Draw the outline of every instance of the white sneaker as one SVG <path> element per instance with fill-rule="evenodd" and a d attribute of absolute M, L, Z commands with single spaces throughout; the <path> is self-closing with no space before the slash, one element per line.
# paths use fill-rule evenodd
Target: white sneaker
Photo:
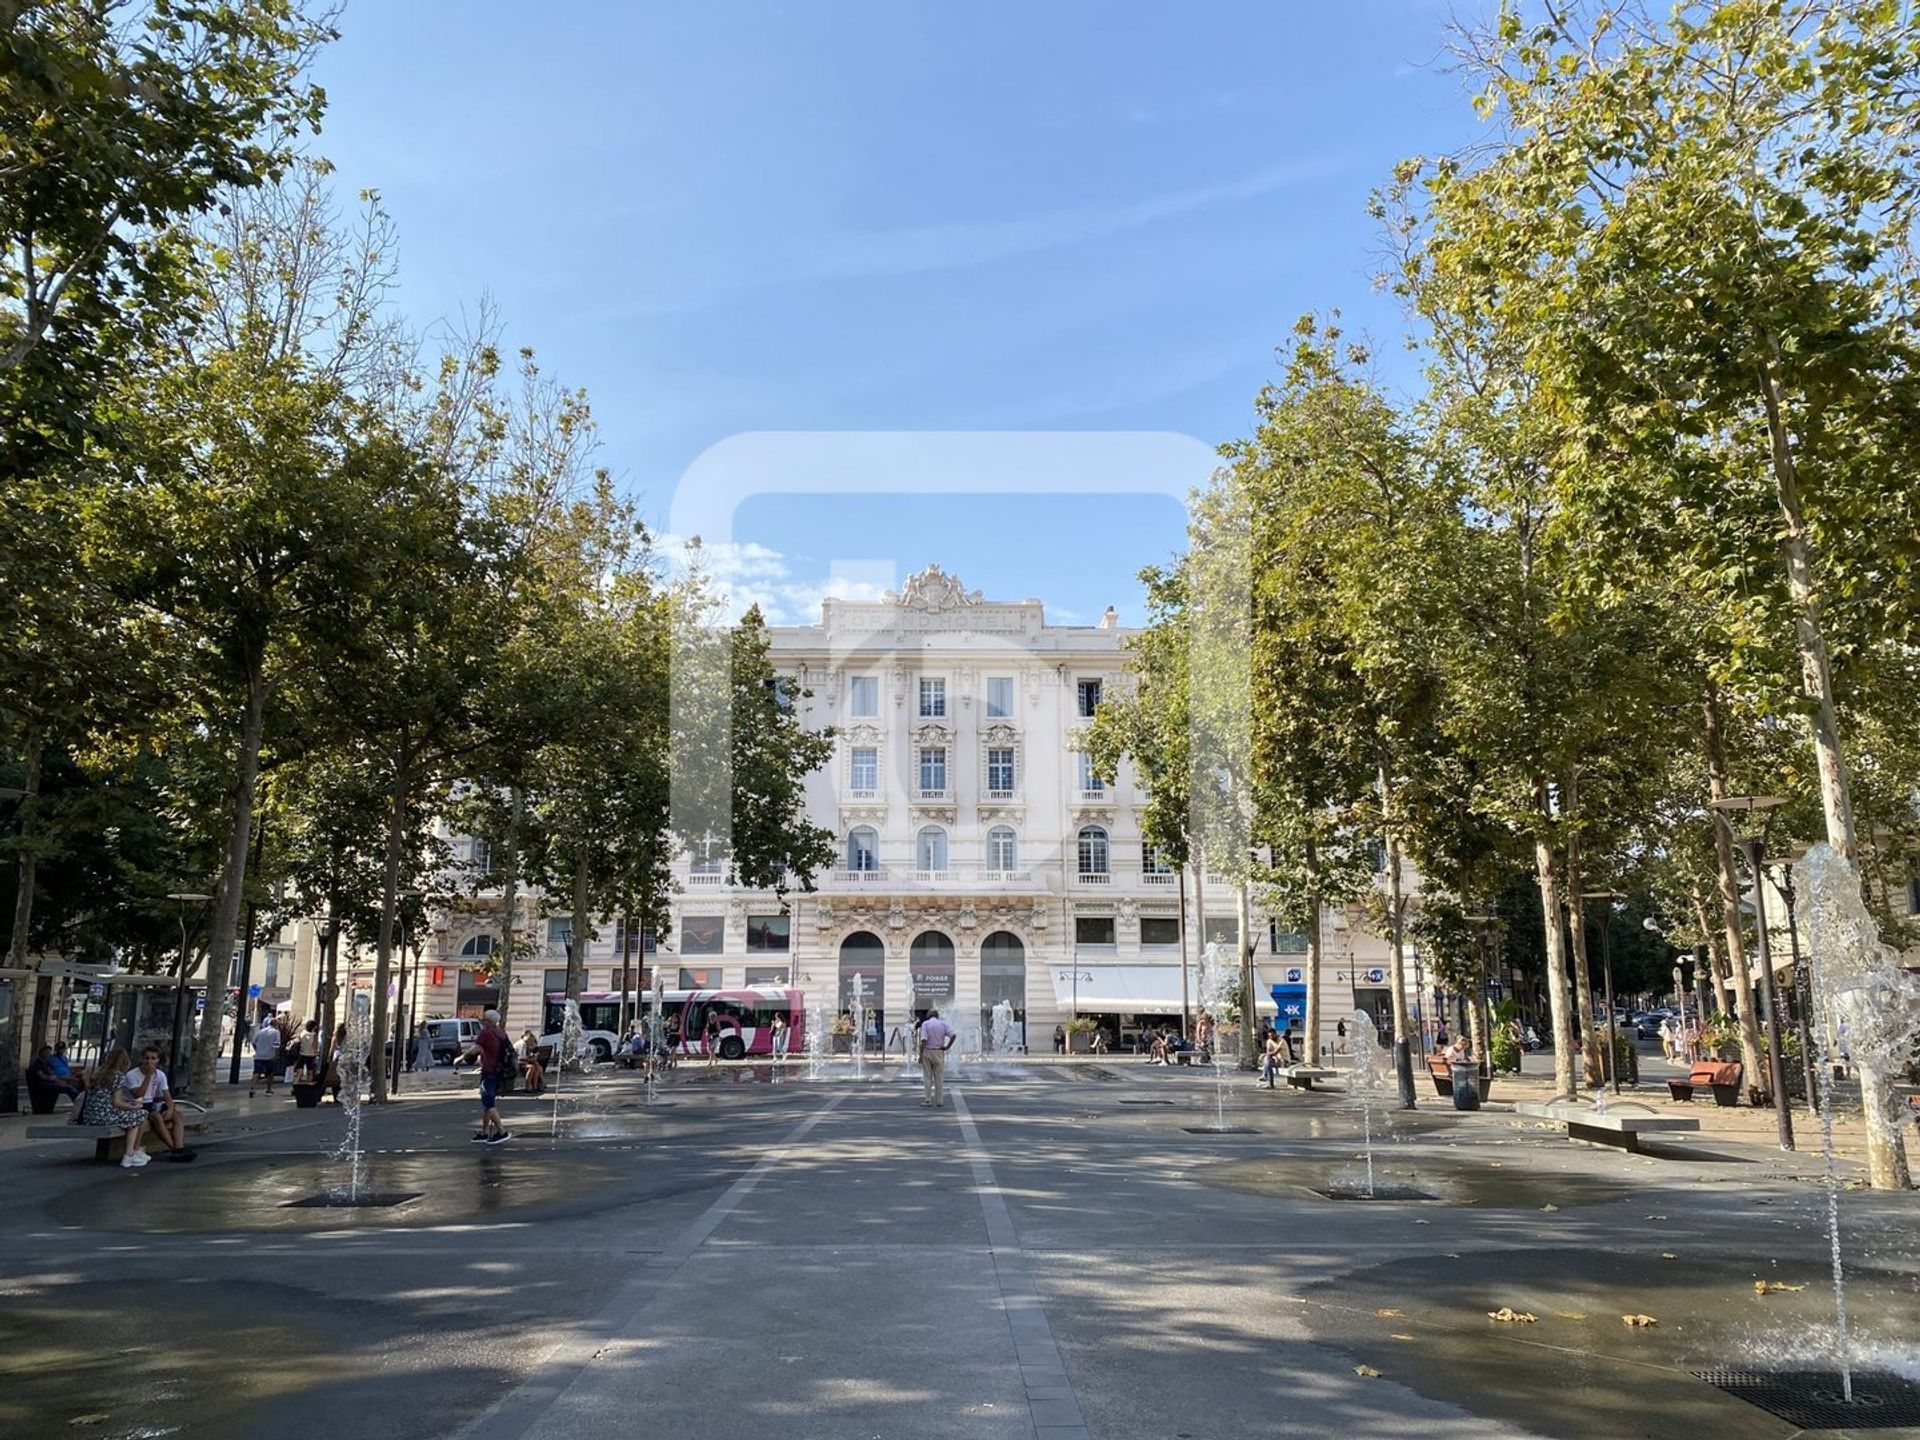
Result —
<path fill-rule="evenodd" d="M 149 1163 L 150 1158 L 144 1150 L 134 1150 L 123 1157 L 122 1168 L 138 1168 Z"/>

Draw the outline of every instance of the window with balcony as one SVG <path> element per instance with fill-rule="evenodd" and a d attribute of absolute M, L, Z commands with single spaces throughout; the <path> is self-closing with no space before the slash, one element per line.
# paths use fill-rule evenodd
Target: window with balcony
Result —
<path fill-rule="evenodd" d="M 947 749 L 943 746 L 921 747 L 919 754 L 919 790 L 925 795 L 944 795 L 947 789 Z"/>
<path fill-rule="evenodd" d="M 878 791 L 878 751 L 876 747 L 855 747 L 850 751 L 849 770 L 850 789 L 856 792 L 872 793 Z"/>
<path fill-rule="evenodd" d="M 992 748 L 987 751 L 987 788 L 991 798 L 1010 798 L 1016 789 L 1016 765 L 1014 748 Z"/>
<path fill-rule="evenodd" d="M 1098 679 L 1079 679 L 1076 685 L 1076 705 L 1078 717 L 1091 719 L 1096 713 L 1101 697 L 1102 682 Z"/>
<path fill-rule="evenodd" d="M 753 915 L 748 917 L 746 928 L 746 949 L 748 953 L 786 953 L 790 946 L 790 915 Z"/>
<path fill-rule="evenodd" d="M 1206 920 L 1202 938 L 1202 945 L 1217 943 L 1225 949 L 1236 948 L 1238 941 L 1237 919 L 1230 917 L 1211 917 Z"/>
<path fill-rule="evenodd" d="M 1078 873 L 1083 876 L 1107 876 L 1110 872 L 1110 850 L 1108 834 L 1101 826 L 1090 825 L 1082 828 L 1078 833 L 1077 844 Z"/>
<path fill-rule="evenodd" d="M 1180 941 L 1180 927 L 1177 917 L 1142 916 L 1140 920 L 1140 942 L 1143 948 L 1177 946 Z"/>
<path fill-rule="evenodd" d="M 1017 836 L 1012 827 L 1001 825 L 990 829 L 986 837 L 987 869 L 999 872 L 1010 872 L 1017 869 Z"/>
<path fill-rule="evenodd" d="M 987 680 L 986 714 L 988 718 L 1011 718 L 1014 713 L 1014 679 L 1010 676 L 991 676 Z"/>
<path fill-rule="evenodd" d="M 878 870 L 878 832 L 872 827 L 862 826 L 852 829 L 848 836 L 846 850 L 847 870 L 857 872 L 874 872 Z"/>
<path fill-rule="evenodd" d="M 709 836 L 691 845 L 689 859 L 689 872 L 692 877 L 697 877 L 695 883 L 718 883 L 724 872 L 724 857 L 721 842 L 715 837 Z"/>
<path fill-rule="evenodd" d="M 685 955 L 703 955 L 724 953 L 724 916 L 687 916 L 682 918 L 681 953 Z"/>
<path fill-rule="evenodd" d="M 1094 757 L 1088 752 L 1082 751 L 1077 753 L 1077 765 L 1078 787 L 1083 794 L 1092 795 L 1104 794 L 1105 782 L 1096 771 Z"/>
<path fill-rule="evenodd" d="M 1174 869 L 1160 848 L 1150 842 L 1142 842 L 1142 873 L 1148 875 L 1171 875 Z"/>
<path fill-rule="evenodd" d="M 943 718 L 947 715 L 946 702 L 946 681 L 942 678 L 922 678 L 919 682 L 919 715 L 924 718 Z"/>
<path fill-rule="evenodd" d="M 1078 916 L 1075 920 L 1075 943 L 1078 950 L 1108 950 L 1114 948 L 1116 941 L 1116 923 L 1113 916 Z"/>
<path fill-rule="evenodd" d="M 948 843 L 946 831 L 938 826 L 928 826 L 921 829 L 916 840 L 917 869 L 923 872 L 944 872 L 948 867 Z"/>
<path fill-rule="evenodd" d="M 571 943 L 572 931 L 572 922 L 570 917 L 557 917 L 548 919 L 547 928 L 548 949 L 566 950 Z"/>
<path fill-rule="evenodd" d="M 855 676 L 850 678 L 849 703 L 849 713 L 852 718 L 876 718 L 879 714 L 879 679 L 875 676 Z"/>

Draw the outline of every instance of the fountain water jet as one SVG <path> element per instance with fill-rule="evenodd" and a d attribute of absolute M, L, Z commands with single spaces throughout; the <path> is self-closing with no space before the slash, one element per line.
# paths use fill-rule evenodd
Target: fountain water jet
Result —
<path fill-rule="evenodd" d="M 350 1163 L 349 1189 L 346 1197 L 349 1203 L 358 1203 L 362 1195 L 364 1174 L 363 1109 L 370 1077 L 369 1058 L 372 1045 L 371 1017 L 357 1003 L 349 1006 L 346 1035 L 334 1059 L 339 1083 L 337 1094 L 346 1115 L 346 1130 L 341 1143 L 334 1153 L 335 1158 L 347 1158 Z"/>
<path fill-rule="evenodd" d="M 1011 1053 L 1015 1048 L 1013 1041 L 1014 1019 L 1014 1009 L 1010 1002 L 1003 998 L 991 1008 L 991 1047 L 995 1054 Z"/>
<path fill-rule="evenodd" d="M 1220 1040 L 1225 1025 L 1225 1012 L 1240 974 L 1237 962 L 1228 958 L 1221 944 L 1214 942 L 1207 945 L 1203 954 L 1200 984 L 1202 1001 L 1212 1015 L 1211 1058 L 1216 1090 L 1216 1122 L 1212 1129 L 1223 1132 L 1228 1131 L 1224 1113 L 1227 1090 L 1229 1083 Z"/>
<path fill-rule="evenodd" d="M 1838 1195 L 1840 1184 L 1833 1148 L 1831 1043 L 1835 1035 L 1843 1035 L 1846 1055 L 1859 1069 L 1865 1122 L 1888 1153 L 1897 1155 L 1901 1137 L 1892 1082 L 1899 1068 L 1907 1062 L 1920 1029 L 1920 980 L 1904 971 L 1894 950 L 1882 941 L 1877 923 L 1865 904 L 1858 875 L 1847 860 L 1825 843 L 1815 846 L 1800 863 L 1806 889 L 1805 916 L 1809 958 L 1818 1005 L 1815 1035 L 1827 1201 L 1826 1209 L 1833 1281 L 1837 1350 L 1844 1400 L 1854 1401 L 1853 1360 L 1847 1315 Z"/>
<path fill-rule="evenodd" d="M 1367 1198 L 1376 1198 L 1373 1140 L 1373 1115 L 1375 1107 L 1386 1104 L 1390 1093 L 1397 1096 L 1397 1081 L 1389 1054 L 1380 1045 L 1372 1016 L 1364 1010 L 1355 1010 L 1349 1020 L 1353 1066 L 1348 1083 L 1349 1093 L 1358 1100 L 1362 1112 Z"/>
<path fill-rule="evenodd" d="M 850 981 L 851 997 L 850 1013 L 853 1029 L 851 1044 L 854 1078 L 865 1079 L 866 1012 L 865 999 L 865 983 L 863 975 L 856 973 Z"/>

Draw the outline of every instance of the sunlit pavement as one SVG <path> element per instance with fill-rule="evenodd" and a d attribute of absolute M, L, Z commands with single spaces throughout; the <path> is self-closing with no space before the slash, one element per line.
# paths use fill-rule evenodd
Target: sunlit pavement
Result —
<path fill-rule="evenodd" d="M 85 1144 L 23 1142 L 16 1122 L 0 1128 L 0 1185 L 8 1215 L 0 1282 L 0 1434 L 285 1436 L 289 1431 L 410 1436 L 939 1437 L 1555 1436 L 1790 1436 L 1795 1427 L 1693 1378 L 1696 1369 L 1825 1364 L 1833 1313 L 1817 1156 L 1786 1157 L 1740 1133 L 1662 1143 L 1647 1157 L 1588 1150 L 1499 1109 L 1459 1115 L 1428 1093 L 1413 1116 L 1382 1117 L 1376 1184 L 1429 1199 L 1337 1200 L 1363 1183 L 1359 1118 L 1339 1093 L 1269 1092 L 1229 1073 L 1222 1134 L 1213 1075 L 1131 1062 L 1012 1065 L 958 1079 L 950 1109 L 929 1111 L 896 1059 L 816 1082 L 750 1065 L 678 1070 L 649 1106 L 637 1075 L 567 1077 L 558 1096 L 507 1100 L 511 1142 L 478 1147 L 470 1080 L 404 1076 L 401 1101 L 367 1113 L 363 1190 L 399 1203 L 351 1210 L 299 1204 L 348 1184 L 341 1112 L 222 1093 L 198 1162 L 128 1171 L 90 1164 Z M 1915 1197 L 1844 1193 L 1856 1348 L 1880 1364 L 1920 1364 L 1920 1210 Z"/>

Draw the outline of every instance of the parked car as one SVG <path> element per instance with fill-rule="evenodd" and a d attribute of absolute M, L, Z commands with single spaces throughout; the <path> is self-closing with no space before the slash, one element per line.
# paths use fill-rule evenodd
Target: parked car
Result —
<path fill-rule="evenodd" d="M 431 1039 L 432 1051 L 436 1064 L 449 1064 L 476 1040 L 482 1024 L 476 1019 L 443 1018 L 426 1021 L 426 1025 Z"/>

